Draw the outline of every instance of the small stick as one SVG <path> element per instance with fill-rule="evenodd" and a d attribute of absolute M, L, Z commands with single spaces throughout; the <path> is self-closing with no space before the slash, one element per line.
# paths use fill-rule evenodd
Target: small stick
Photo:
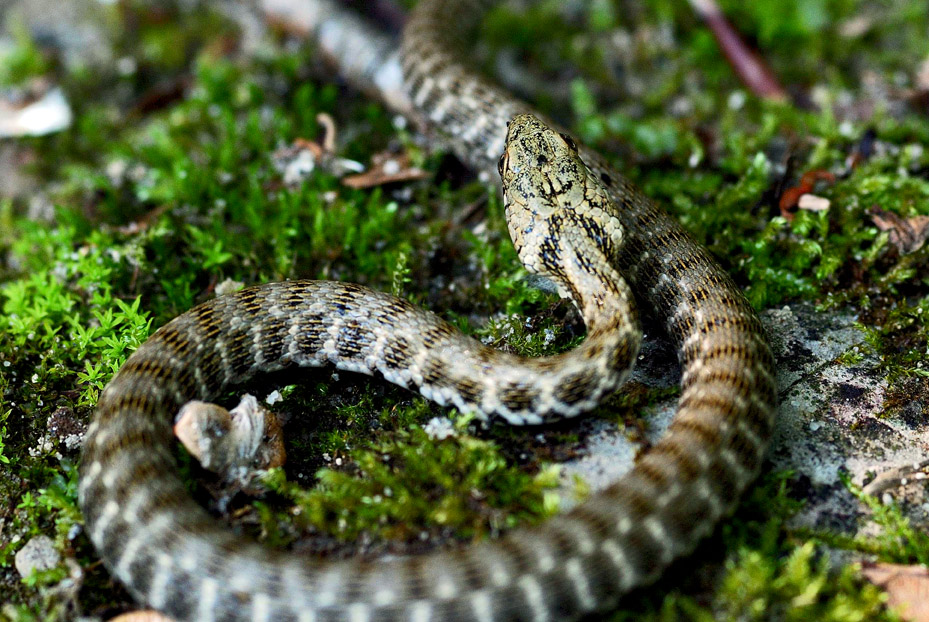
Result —
<path fill-rule="evenodd" d="M 758 54 L 751 50 L 728 21 L 714 0 L 688 0 L 698 16 L 709 26 L 721 49 L 746 87 L 757 96 L 778 101 L 787 101 L 788 95 L 772 71 Z"/>

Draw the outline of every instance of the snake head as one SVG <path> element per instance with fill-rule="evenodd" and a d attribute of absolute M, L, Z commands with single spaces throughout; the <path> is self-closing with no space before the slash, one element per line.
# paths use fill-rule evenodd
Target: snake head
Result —
<path fill-rule="evenodd" d="M 497 168 L 502 178 L 508 228 L 523 265 L 533 272 L 557 279 L 568 247 L 588 257 L 599 254 L 608 262 L 614 259 L 622 240 L 623 230 L 608 191 L 601 180 L 584 163 L 574 141 L 568 136 L 553 129 L 532 114 L 519 114 L 508 123 L 506 144 Z"/>
<path fill-rule="evenodd" d="M 506 144 L 498 165 L 506 195 L 514 202 L 526 205 L 544 217 L 561 209 L 572 209 L 584 201 L 587 170 L 578 153 L 577 146 L 569 136 L 556 131 L 531 114 L 520 114 L 513 118 L 508 125 Z"/>

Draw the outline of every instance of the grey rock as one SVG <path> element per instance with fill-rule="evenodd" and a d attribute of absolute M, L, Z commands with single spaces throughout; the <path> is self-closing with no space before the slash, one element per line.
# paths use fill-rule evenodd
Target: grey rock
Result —
<path fill-rule="evenodd" d="M 766 470 L 793 471 L 796 485 L 791 495 L 801 497 L 805 504 L 794 520 L 795 525 L 834 530 L 851 535 L 868 531 L 867 512 L 839 478 L 842 473 L 860 487 L 883 471 L 924 460 L 929 453 L 929 417 L 925 416 L 926 404 L 916 395 L 912 406 L 896 415 L 885 413 L 886 382 L 878 357 L 865 347 L 865 336 L 854 315 L 840 311 L 819 312 L 810 305 L 800 304 L 767 311 L 763 316 L 777 361 L 779 408 L 777 424 Z M 629 440 L 625 431 L 609 421 L 592 421 L 586 447 L 579 457 L 564 464 L 563 475 L 567 491 L 573 476 L 580 475 L 594 491 L 601 489 L 627 472 L 642 444 Z M 657 388 L 673 387 L 680 379 L 673 351 L 667 343 L 648 338 L 631 381 Z M 647 426 L 646 439 L 652 443 L 664 434 L 676 409 L 675 397 L 653 405 L 644 415 Z M 906 498 L 904 508 L 915 525 L 929 525 L 929 506 L 924 488 L 914 500 Z M 912 409 L 921 410 L 923 416 L 912 416 Z"/>
<path fill-rule="evenodd" d="M 55 548 L 53 540 L 47 536 L 39 535 L 29 540 L 15 555 L 14 562 L 16 569 L 23 578 L 28 577 L 34 571 L 42 571 L 51 569 L 57 566 L 62 558 Z"/>

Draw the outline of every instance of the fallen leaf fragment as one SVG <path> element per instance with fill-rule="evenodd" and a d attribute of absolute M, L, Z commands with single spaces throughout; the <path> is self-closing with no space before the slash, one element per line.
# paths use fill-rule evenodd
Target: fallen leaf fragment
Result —
<path fill-rule="evenodd" d="M 73 115 L 63 91 L 58 87 L 41 86 L 38 93 L 31 93 L 25 96 L 20 93 L 15 95 L 10 91 L 0 94 L 0 138 L 46 135 L 60 131 L 70 126 Z"/>
<path fill-rule="evenodd" d="M 342 179 L 342 184 L 350 188 L 363 189 L 393 183 L 422 179 L 428 176 L 427 172 L 412 165 L 408 155 L 386 152 L 373 156 L 371 168 L 366 171 L 364 165 L 356 161 L 335 156 L 337 127 L 331 116 L 321 112 L 316 118 L 324 130 L 322 140 L 316 141 L 297 138 L 292 145 L 275 151 L 272 158 L 275 168 L 282 174 L 284 183 L 290 186 L 299 184 L 311 174 L 317 166 Z"/>
<path fill-rule="evenodd" d="M 929 567 L 914 565 L 904 565 L 881 563 L 869 563 L 862 566 L 862 573 L 867 580 L 884 590 L 888 595 L 888 605 L 899 613 L 903 620 L 910 622 L 929 622 Z"/>
<path fill-rule="evenodd" d="M 387 152 L 376 154 L 372 159 L 372 167 L 364 173 L 344 177 L 341 182 L 348 187 L 359 189 L 372 187 L 392 183 L 423 179 L 428 176 L 427 171 L 411 165 L 411 160 L 407 154 L 395 154 Z"/>
<path fill-rule="evenodd" d="M 920 215 L 908 218 L 903 218 L 892 212 L 874 206 L 868 212 L 873 223 L 877 226 L 879 230 L 888 232 L 890 243 L 895 246 L 901 254 L 913 253 L 921 248 L 929 237 L 929 215 Z"/>
<path fill-rule="evenodd" d="M 303 139 L 296 139 L 292 145 L 276 150 L 272 155 L 272 161 L 277 171 L 282 175 L 284 183 L 289 186 L 299 185 L 304 180 L 318 167 L 335 176 L 340 177 L 348 173 L 357 173 L 364 170 L 364 166 L 359 162 L 345 158 L 338 157 L 325 149 L 323 145 L 316 142 Z"/>
<path fill-rule="evenodd" d="M 813 211 L 823 211 L 829 207 L 829 200 L 811 194 L 817 181 L 823 181 L 831 184 L 835 182 L 835 175 L 822 169 L 816 169 L 804 173 L 797 185 L 786 189 L 782 194 L 779 201 L 779 208 L 784 219 L 793 220 L 793 208 L 805 209 Z M 803 201 L 804 205 L 799 204 Z"/>
<path fill-rule="evenodd" d="M 324 130 L 322 140 L 314 141 L 298 138 L 289 146 L 276 150 L 272 155 L 272 162 L 277 171 L 282 174 L 284 183 L 289 186 L 297 185 L 309 176 L 317 166 L 338 177 L 351 173 L 358 173 L 364 171 L 364 166 L 356 161 L 335 156 L 336 138 L 336 125 L 331 116 L 321 112 L 316 118 Z"/>

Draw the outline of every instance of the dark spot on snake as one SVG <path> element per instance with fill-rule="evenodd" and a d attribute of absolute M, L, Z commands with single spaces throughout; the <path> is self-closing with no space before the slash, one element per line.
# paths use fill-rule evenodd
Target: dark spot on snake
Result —
<path fill-rule="evenodd" d="M 555 397 L 560 401 L 568 405 L 574 405 L 590 397 L 592 389 L 592 379 L 589 374 L 582 373 L 567 377 L 555 391 Z"/>
<path fill-rule="evenodd" d="M 417 93 L 423 85 L 426 74 L 418 73 L 413 75 L 408 86 L 408 93 Z"/>
<path fill-rule="evenodd" d="M 221 322 L 218 318 L 215 302 L 200 305 L 187 312 L 186 317 L 193 320 L 197 328 L 201 330 L 204 338 L 209 339 L 219 335 Z"/>
<path fill-rule="evenodd" d="M 231 368 L 232 374 L 237 377 L 245 376 L 250 370 L 254 363 L 254 359 L 251 353 L 251 338 L 247 331 L 241 330 L 228 330 L 225 341 L 228 346 L 228 362 Z"/>
<path fill-rule="evenodd" d="M 322 348 L 326 338 L 326 327 L 317 321 L 310 321 L 305 323 L 301 323 L 300 329 L 295 336 L 295 340 L 301 352 L 310 357 L 315 356 Z"/>
<path fill-rule="evenodd" d="M 598 342 L 594 342 L 589 344 L 586 351 L 586 357 L 589 359 L 594 359 L 599 357 L 603 352 L 604 348 L 603 344 Z"/>
<path fill-rule="evenodd" d="M 423 567 L 423 562 L 421 557 L 417 556 L 411 556 L 402 558 L 396 561 L 400 566 L 401 576 L 405 577 L 407 593 L 412 600 L 423 600 L 433 593 L 426 581 L 425 582 L 426 573 Z"/>
<path fill-rule="evenodd" d="M 422 336 L 424 345 L 430 348 L 434 348 L 439 343 L 446 340 L 446 339 L 455 332 L 448 324 L 439 324 L 428 328 L 423 331 Z"/>
<path fill-rule="evenodd" d="M 616 523 L 610 519 L 610 516 L 604 514 L 602 510 L 598 510 L 593 507 L 587 507 L 581 504 L 571 511 L 570 516 L 579 520 L 585 524 L 593 532 L 599 534 L 609 534 L 615 527 Z"/>
<path fill-rule="evenodd" d="M 600 177 L 601 181 L 607 186 L 612 186 L 612 179 L 607 173 L 603 172 L 601 172 Z"/>
<path fill-rule="evenodd" d="M 194 618 L 197 611 L 197 607 L 200 597 L 200 591 L 196 589 L 191 589 L 190 585 L 185 581 L 169 581 L 165 587 L 166 602 L 171 603 L 172 613 L 179 619 L 190 619 Z"/>
<path fill-rule="evenodd" d="M 468 379 L 460 379 L 457 383 L 457 388 L 463 399 L 474 406 L 478 406 L 481 402 L 482 392 L 478 384 Z"/>
<path fill-rule="evenodd" d="M 245 290 L 241 290 L 237 298 L 237 304 L 250 315 L 260 314 L 262 311 L 263 299 L 258 296 L 259 291 L 255 288 L 250 288 Z"/>
<path fill-rule="evenodd" d="M 284 353 L 284 337 L 287 332 L 287 325 L 282 319 L 274 317 L 268 317 L 262 323 L 260 346 L 262 358 L 266 362 L 280 361 Z"/>
<path fill-rule="evenodd" d="M 360 353 L 371 345 L 372 341 L 370 333 L 356 324 L 346 324 L 340 329 L 336 346 L 339 355 L 348 358 L 357 358 Z"/>
<path fill-rule="evenodd" d="M 224 375 L 222 359 L 215 347 L 209 348 L 204 348 L 200 355 L 201 357 L 197 364 L 197 368 L 200 370 L 202 378 L 209 379 L 214 379 L 218 382 L 222 382 Z"/>
<path fill-rule="evenodd" d="M 574 538 L 569 538 L 566 534 L 559 530 L 551 530 L 549 534 L 551 538 L 551 542 L 558 557 L 568 559 L 577 553 L 576 546 Z"/>
<path fill-rule="evenodd" d="M 451 384 L 443 363 L 433 359 L 428 359 L 425 364 L 422 371 L 424 385 L 430 385 L 438 387 L 445 387 Z"/>
<path fill-rule="evenodd" d="M 541 166 L 548 163 L 548 157 L 543 154 L 538 154 L 537 157 L 537 166 Z"/>
<path fill-rule="evenodd" d="M 722 440 L 719 430 L 708 423 L 694 419 L 676 422 L 676 428 L 683 430 L 701 438 L 700 442 L 708 447 L 714 447 L 719 445 Z M 699 407 L 685 395 L 679 405 L 679 409 L 687 408 L 689 409 Z"/>
<path fill-rule="evenodd" d="M 146 380 L 150 379 L 158 381 L 163 381 L 172 377 L 175 370 L 171 367 L 165 365 L 163 360 L 154 359 L 142 356 L 144 357 L 132 357 L 124 364 L 120 370 L 120 375 L 127 378 L 131 375 L 137 375 Z"/>
<path fill-rule="evenodd" d="M 528 392 L 524 386 L 518 385 L 510 385 L 501 389 L 500 394 L 501 401 L 505 407 L 512 411 L 519 412 L 527 410 L 532 405 L 532 395 Z"/>
<path fill-rule="evenodd" d="M 506 152 L 498 158 L 497 168 L 498 172 L 501 177 L 503 177 L 506 158 Z"/>
<path fill-rule="evenodd" d="M 536 571 L 535 557 L 533 553 L 525 549 L 518 540 L 503 538 L 498 541 L 500 548 L 507 556 L 507 561 L 511 564 L 513 572 L 517 575 L 528 574 Z"/>
<path fill-rule="evenodd" d="M 461 564 L 462 575 L 466 586 L 468 590 L 476 592 L 486 586 L 486 566 L 480 563 L 476 560 L 466 560 L 470 563 Z"/>
<path fill-rule="evenodd" d="M 383 358 L 386 368 L 393 369 L 403 368 L 407 366 L 404 362 L 408 360 L 408 354 L 410 347 L 409 343 L 402 337 L 395 337 L 384 345 Z"/>

